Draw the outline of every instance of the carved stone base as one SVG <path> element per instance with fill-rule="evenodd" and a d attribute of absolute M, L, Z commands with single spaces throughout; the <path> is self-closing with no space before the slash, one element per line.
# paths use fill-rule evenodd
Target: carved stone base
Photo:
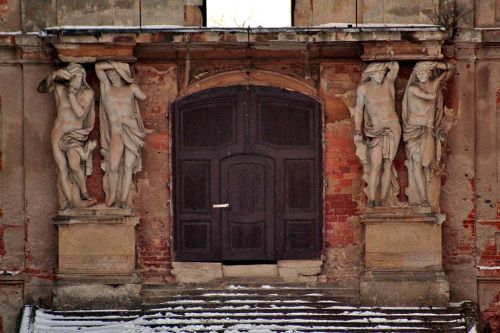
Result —
<path fill-rule="evenodd" d="M 118 208 L 92 207 L 91 208 L 66 210 L 53 219 L 58 229 L 58 264 L 57 281 L 54 292 L 54 307 L 61 309 L 133 308 L 140 304 L 140 287 L 139 280 L 135 274 L 135 247 L 135 226 L 139 223 L 139 218 L 132 215 L 131 211 Z"/>
<path fill-rule="evenodd" d="M 135 268 L 135 226 L 140 218 L 121 214 L 114 209 L 102 211 L 102 210 L 89 209 L 85 214 L 76 215 L 74 211 L 62 216 L 55 217 L 55 223 L 58 228 L 59 248 L 59 274 L 100 275 L 133 275 Z M 78 209 L 78 213 L 82 213 L 83 209 Z"/>
<path fill-rule="evenodd" d="M 388 209 L 386 206 L 379 209 L 373 209 L 360 217 L 364 227 L 364 235 L 365 255 L 364 262 L 365 270 L 361 278 L 360 290 L 361 294 L 361 302 L 368 305 L 391 306 L 440 306 L 447 305 L 449 301 L 449 284 L 442 267 L 442 241 L 441 224 L 445 217 L 443 214 L 432 214 L 429 208 L 417 208 L 409 207 Z"/>

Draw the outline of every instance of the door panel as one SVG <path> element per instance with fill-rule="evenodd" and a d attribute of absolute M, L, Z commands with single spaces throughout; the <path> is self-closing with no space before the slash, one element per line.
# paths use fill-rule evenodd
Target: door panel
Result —
<path fill-rule="evenodd" d="M 180 175 L 181 197 L 179 198 L 180 210 L 183 213 L 210 213 L 210 205 L 211 201 L 210 194 L 210 160 L 189 160 L 187 161 L 181 161 Z"/>
<path fill-rule="evenodd" d="M 236 135 L 235 131 L 236 109 L 237 106 L 234 98 L 229 98 L 225 101 L 214 99 L 202 104 L 193 105 L 182 112 L 180 121 L 182 134 L 182 145 L 187 148 L 216 148 L 223 145 L 234 143 Z"/>
<path fill-rule="evenodd" d="M 273 181 L 274 171 L 271 159 L 257 155 L 237 155 L 221 161 L 221 198 L 223 203 L 228 203 L 229 207 L 222 211 L 222 240 L 229 240 L 223 244 L 223 260 L 274 260 L 274 214 Z"/>
<path fill-rule="evenodd" d="M 321 155 L 320 110 L 319 103 L 307 96 L 298 93 L 270 87 L 238 86 L 225 88 L 215 88 L 191 95 L 173 104 L 174 158 L 174 206 L 176 261 L 208 261 L 300 259 L 319 258 L 321 245 Z M 213 207 L 213 204 L 226 204 L 230 207 Z"/>
<path fill-rule="evenodd" d="M 314 160 L 310 159 L 304 160 L 285 160 L 284 163 L 285 199 L 285 212 L 312 212 L 314 209 L 314 194 L 315 190 L 314 183 Z"/>

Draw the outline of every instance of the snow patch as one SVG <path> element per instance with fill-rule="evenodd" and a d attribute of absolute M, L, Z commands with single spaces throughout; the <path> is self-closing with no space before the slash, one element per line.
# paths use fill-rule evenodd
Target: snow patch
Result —
<path fill-rule="evenodd" d="M 477 333 L 476 325 L 475 325 L 467 332 L 470 333 Z"/>
<path fill-rule="evenodd" d="M 18 35 L 22 35 L 22 31 L 0 31 L 0 36 L 9 36 Z"/>
<path fill-rule="evenodd" d="M 16 276 L 17 275 L 21 273 L 21 271 L 11 271 L 5 270 L 7 271 L 1 270 L 0 271 L 0 275 Z"/>
<path fill-rule="evenodd" d="M 185 26 L 177 25 L 141 25 L 143 26 L 133 25 L 128 26 L 120 25 L 97 25 L 99 26 L 87 25 L 76 26 L 68 25 L 63 25 L 61 26 L 51 26 L 46 28 L 45 30 L 136 30 L 140 29 L 147 30 L 175 29 L 186 28 Z"/>
<path fill-rule="evenodd" d="M 475 266 L 480 270 L 500 270 L 500 266 Z"/>

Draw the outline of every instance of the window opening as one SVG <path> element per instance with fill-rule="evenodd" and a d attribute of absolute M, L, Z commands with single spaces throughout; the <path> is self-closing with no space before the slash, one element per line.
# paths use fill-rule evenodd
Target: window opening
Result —
<path fill-rule="evenodd" d="M 207 27 L 224 27 L 228 28 L 261 27 L 267 28 L 280 27 L 290 27 L 292 23 L 292 0 L 206 0 L 206 5 Z"/>

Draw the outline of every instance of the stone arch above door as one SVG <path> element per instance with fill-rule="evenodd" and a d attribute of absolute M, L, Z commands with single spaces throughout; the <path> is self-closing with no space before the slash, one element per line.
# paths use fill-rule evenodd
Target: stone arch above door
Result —
<path fill-rule="evenodd" d="M 180 91 L 181 98 L 191 94 L 212 88 L 225 87 L 239 85 L 244 85 L 265 86 L 281 88 L 299 92 L 314 98 L 318 100 L 318 90 L 313 86 L 296 78 L 270 71 L 253 69 L 251 70 L 241 70 L 224 72 L 207 77 L 191 83 L 190 85 Z"/>

